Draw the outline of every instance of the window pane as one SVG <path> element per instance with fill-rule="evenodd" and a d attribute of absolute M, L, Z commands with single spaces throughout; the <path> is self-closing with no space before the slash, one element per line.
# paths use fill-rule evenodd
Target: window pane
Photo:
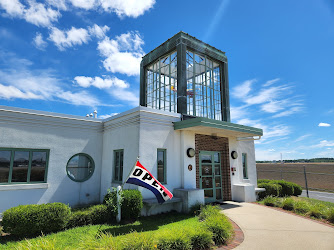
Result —
<path fill-rule="evenodd" d="M 166 164 L 165 161 L 165 150 L 158 150 L 157 153 L 157 173 L 158 181 L 162 183 L 164 183 L 166 182 L 165 171 Z"/>
<path fill-rule="evenodd" d="M 45 172 L 46 166 L 46 161 L 47 153 L 45 152 L 34 152 L 32 153 L 31 172 L 30 177 L 30 181 L 44 181 Z"/>
<path fill-rule="evenodd" d="M 13 168 L 12 175 L 12 182 L 27 182 L 27 178 L 29 163 L 29 152 L 23 151 L 15 151 L 14 156 Z"/>
<path fill-rule="evenodd" d="M 243 153 L 242 156 L 243 173 L 243 177 L 244 179 L 248 179 L 247 166 L 247 154 Z"/>
<path fill-rule="evenodd" d="M 202 175 L 212 175 L 212 165 L 202 165 Z"/>
<path fill-rule="evenodd" d="M 213 190 L 212 189 L 210 190 L 204 190 L 205 199 L 206 198 L 214 197 L 213 196 Z"/>
<path fill-rule="evenodd" d="M 202 154 L 201 157 L 202 164 L 203 163 L 211 163 L 212 162 L 211 155 L 206 155 Z"/>
<path fill-rule="evenodd" d="M 80 181 L 78 182 L 84 181 L 88 179 L 92 176 L 94 169 L 94 163 L 91 158 L 84 154 L 78 154 L 71 158 L 67 166 L 67 173 L 70 178 L 75 181 Z"/>
<path fill-rule="evenodd" d="M 213 186 L 212 181 L 212 177 L 202 177 L 202 188 L 204 189 L 208 188 L 212 188 Z"/>
<path fill-rule="evenodd" d="M 11 157 L 11 151 L 0 151 L 0 183 L 7 183 L 9 178 L 10 163 Z"/>
<path fill-rule="evenodd" d="M 222 199 L 221 191 L 220 187 L 219 189 L 216 189 L 216 199 L 218 200 Z"/>

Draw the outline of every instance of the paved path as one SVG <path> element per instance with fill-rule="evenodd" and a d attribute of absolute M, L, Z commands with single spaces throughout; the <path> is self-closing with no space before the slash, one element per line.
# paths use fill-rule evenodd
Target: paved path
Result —
<path fill-rule="evenodd" d="M 244 241 L 235 249 L 260 250 L 262 249 L 269 250 L 283 249 L 304 250 L 310 249 L 315 250 L 334 250 L 334 228 L 300 217 L 260 205 L 249 203 L 225 202 L 225 204 L 220 206 L 223 208 L 225 214 L 238 224 L 244 234 Z"/>
<path fill-rule="evenodd" d="M 309 198 L 312 198 L 324 201 L 326 201 L 334 203 L 334 193 L 325 192 L 313 191 L 309 191 Z M 307 197 L 306 190 L 303 190 L 301 195 L 299 196 L 303 197 Z"/>

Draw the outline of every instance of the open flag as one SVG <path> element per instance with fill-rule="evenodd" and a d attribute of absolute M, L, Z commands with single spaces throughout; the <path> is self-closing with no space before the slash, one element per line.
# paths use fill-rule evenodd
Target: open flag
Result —
<path fill-rule="evenodd" d="M 157 199 L 160 204 L 163 203 L 169 199 L 172 199 L 173 195 L 170 191 L 163 186 L 159 181 L 155 179 L 151 173 L 143 166 L 141 164 L 138 160 L 135 165 L 126 182 L 126 183 L 130 183 L 132 184 L 141 186 L 150 190 L 154 193 Z"/>

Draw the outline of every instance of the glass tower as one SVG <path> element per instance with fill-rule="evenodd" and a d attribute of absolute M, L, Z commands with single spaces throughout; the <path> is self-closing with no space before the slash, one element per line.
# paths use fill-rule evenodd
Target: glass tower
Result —
<path fill-rule="evenodd" d="M 141 64 L 140 89 L 140 105 L 167 111 L 181 113 L 184 119 L 194 117 L 203 117 L 211 119 L 226 121 L 230 122 L 229 96 L 228 89 L 227 60 L 225 53 L 183 32 L 180 32 L 143 57 Z"/>

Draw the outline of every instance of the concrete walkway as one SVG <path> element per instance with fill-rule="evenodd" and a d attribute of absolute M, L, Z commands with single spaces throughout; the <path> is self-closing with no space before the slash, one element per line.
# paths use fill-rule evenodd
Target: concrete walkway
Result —
<path fill-rule="evenodd" d="M 304 250 L 308 249 L 317 250 L 334 250 L 334 228 L 329 226 L 323 225 L 314 221 L 300 217 L 260 205 L 249 203 L 225 202 L 222 206 L 225 214 L 235 222 L 242 230 L 244 234 L 244 241 L 237 247 L 234 249 L 246 249 L 250 250 L 254 249 L 259 250 L 263 249 L 268 250 L 285 249 Z"/>

